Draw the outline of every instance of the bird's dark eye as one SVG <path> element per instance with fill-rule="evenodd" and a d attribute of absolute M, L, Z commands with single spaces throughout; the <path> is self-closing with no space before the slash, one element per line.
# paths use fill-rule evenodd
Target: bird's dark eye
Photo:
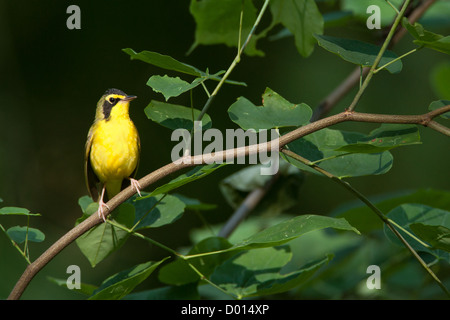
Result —
<path fill-rule="evenodd" d="M 116 99 L 112 97 L 110 99 L 109 97 L 109 101 L 112 105 L 113 104 L 116 102 Z"/>

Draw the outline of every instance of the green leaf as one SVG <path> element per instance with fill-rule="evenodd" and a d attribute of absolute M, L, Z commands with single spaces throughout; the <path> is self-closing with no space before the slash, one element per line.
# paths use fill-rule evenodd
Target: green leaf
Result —
<path fill-rule="evenodd" d="M 220 79 L 219 74 L 225 73 L 221 71 L 215 74 L 211 75 L 208 71 L 204 72 L 188 64 L 180 62 L 172 57 L 154 52 L 148 51 L 143 51 L 137 54 L 133 49 L 127 48 L 121 50 L 130 55 L 131 60 L 136 59 L 161 68 L 186 74 L 191 75 L 196 77 L 200 77 L 205 80 L 208 79 L 218 81 L 222 80 Z M 225 83 L 236 85 L 247 86 L 244 82 L 235 81 L 231 80 L 225 80 Z"/>
<path fill-rule="evenodd" d="M 431 83 L 434 90 L 438 97 L 448 100 L 450 100 L 450 62 L 442 62 L 434 67 L 431 74 Z"/>
<path fill-rule="evenodd" d="M 190 65 L 180 62 L 173 58 L 169 56 L 160 54 L 155 52 L 147 51 L 141 51 L 140 53 L 136 53 L 133 49 L 127 48 L 122 50 L 129 55 L 132 60 L 136 59 L 161 68 L 178 72 L 198 77 L 202 76 L 206 74 L 198 69 Z"/>
<path fill-rule="evenodd" d="M 186 260 L 180 258 L 162 267 L 159 273 L 159 280 L 166 284 L 177 285 L 183 285 L 189 283 L 195 282 L 200 280 L 200 276 L 188 265 L 188 262 L 194 266 L 198 270 L 207 278 L 214 270 L 218 266 L 226 259 L 230 257 L 230 253 L 224 253 L 208 255 L 197 258 L 192 258 L 186 261 Z M 212 252 L 229 249 L 231 245 L 226 239 L 217 237 L 211 237 L 201 241 L 197 244 L 189 251 L 188 255 L 192 255 L 209 252 Z"/>
<path fill-rule="evenodd" d="M 324 24 L 322 16 L 320 13 L 314 0 L 272 0 L 270 3 L 270 7 L 273 18 L 272 24 L 280 23 L 288 29 L 295 37 L 295 42 L 298 52 L 304 57 L 309 56 L 313 51 L 315 43 L 314 34 L 322 34 Z"/>
<path fill-rule="evenodd" d="M 446 227 L 439 225 L 428 225 L 421 223 L 414 223 L 410 225 L 411 230 L 419 237 L 423 240 L 430 244 L 434 249 L 441 249 L 450 252 L 450 229 Z"/>
<path fill-rule="evenodd" d="M 92 267 L 94 267 L 100 262 L 123 245 L 129 236 L 128 232 L 120 228 L 114 226 L 106 222 L 99 225 L 91 229 L 75 240 L 79 248 L 89 261 Z M 123 224 L 130 229 L 134 220 L 134 207 L 128 203 L 122 203 L 112 214 L 113 220 L 121 224 Z M 89 216 L 88 214 L 84 214 L 81 218 L 77 220 L 76 224 L 79 224 Z M 92 208 L 94 206 L 88 206 Z"/>
<path fill-rule="evenodd" d="M 151 192 L 149 196 L 153 196 L 164 193 L 168 193 L 170 191 L 180 187 L 186 184 L 205 177 L 226 164 L 226 163 L 222 164 L 211 164 L 202 166 L 198 166 L 186 173 L 181 175 L 164 185 L 157 188 L 152 192 Z"/>
<path fill-rule="evenodd" d="M 180 129 L 192 130 L 194 124 L 201 112 L 196 109 L 178 105 L 152 100 L 148 106 L 144 110 L 147 117 L 153 121 L 163 126 L 173 130 Z M 212 123 L 209 115 L 205 114 L 202 119 L 202 129 L 205 130 L 211 128 Z"/>
<path fill-rule="evenodd" d="M 414 203 L 407 203 L 399 206 L 390 211 L 387 215 L 387 217 L 394 221 L 408 231 L 412 233 L 411 225 L 419 223 L 428 226 L 450 228 L 450 211 L 448 211 Z M 432 255 L 438 260 L 443 259 L 450 263 L 450 253 L 437 249 L 431 249 L 426 247 L 401 230 L 398 230 L 413 248 L 417 251 L 425 252 Z M 420 226 L 416 226 L 421 232 L 426 234 L 427 237 L 437 241 L 442 234 L 435 233 L 434 236 L 430 234 L 431 229 L 437 232 L 438 228 L 421 229 Z M 387 236 L 392 242 L 400 244 L 400 242 L 394 234 L 385 225 L 384 229 Z M 444 237 L 441 245 L 446 246 L 447 239 Z"/>
<path fill-rule="evenodd" d="M 153 75 L 155 76 L 150 77 L 147 83 L 147 85 L 151 87 L 155 92 L 160 93 L 164 95 L 166 102 L 170 97 L 175 97 L 196 87 L 203 81 L 207 78 L 197 78 L 191 83 L 186 82 L 178 77 L 170 77 L 166 75 L 162 77 L 158 75 Z"/>
<path fill-rule="evenodd" d="M 380 127 L 372 131 L 368 136 L 363 138 L 355 143 L 351 143 L 347 145 L 337 148 L 336 151 L 341 151 L 349 153 L 378 153 L 398 147 L 416 144 L 421 144 L 419 131 L 416 125 L 392 124 L 382 124 Z"/>
<path fill-rule="evenodd" d="M 93 213 L 91 212 L 88 213 L 88 207 L 93 204 L 95 204 L 95 203 L 90 196 L 89 196 L 86 195 L 79 198 L 78 203 L 84 214 L 89 214 L 89 215 Z"/>
<path fill-rule="evenodd" d="M 308 135 L 287 145 L 290 150 L 315 163 L 320 167 L 336 176 L 340 178 L 383 174 L 389 171 L 393 162 L 393 156 L 387 151 L 380 153 L 349 153 L 336 150 L 346 145 L 356 143 L 368 138 L 365 134 L 335 130 L 326 128 Z M 312 173 L 319 174 L 318 172 L 298 161 L 283 154 L 281 155 L 285 160 L 301 169 Z"/>
<path fill-rule="evenodd" d="M 371 67 L 375 61 L 381 47 L 368 43 L 357 40 L 339 38 L 328 36 L 315 35 L 316 38 L 320 46 L 329 51 L 338 55 L 343 59 L 354 64 L 360 65 L 362 67 Z M 386 49 L 378 65 L 378 67 L 386 64 L 399 57 L 393 52 Z M 399 73 L 402 69 L 402 64 L 401 59 L 385 67 L 390 73 Z"/>
<path fill-rule="evenodd" d="M 133 267 L 124 271 L 118 273 L 106 279 L 98 289 L 94 291 L 93 295 L 89 297 L 89 300 L 119 300 L 128 294 L 138 285 L 142 282 L 163 262 L 169 257 L 167 257 L 157 262 L 150 261 Z"/>
<path fill-rule="evenodd" d="M 2 207 L 4 208 L 0 208 L 0 215 L 17 215 L 36 216 L 40 216 L 40 214 L 36 214 L 30 213 L 30 211 L 29 210 L 25 208 L 15 207 Z"/>
<path fill-rule="evenodd" d="M 436 34 L 432 32 L 425 30 L 422 25 L 416 22 L 413 26 L 409 22 L 407 18 L 403 18 L 402 22 L 404 26 L 407 30 L 416 40 L 412 41 L 417 45 L 426 47 L 440 52 L 445 53 L 450 55 L 450 36 L 445 37 L 439 34 Z"/>
<path fill-rule="evenodd" d="M 240 250 L 255 248 L 261 248 L 280 245 L 292 240 L 312 231 L 327 228 L 333 228 L 335 229 L 352 231 L 359 234 L 359 231 L 353 227 L 343 218 L 334 218 L 325 216 L 311 215 L 301 215 L 275 225 L 255 234 L 243 241 L 234 245 L 229 250 L 241 249 Z"/>
<path fill-rule="evenodd" d="M 135 218 L 132 226 L 136 225 L 135 230 L 146 228 L 155 228 L 170 224 L 181 218 L 185 209 L 185 204 L 177 197 L 166 194 L 164 195 L 161 194 L 149 197 L 137 198 L 133 203 L 135 211 Z"/>
<path fill-rule="evenodd" d="M 417 190 L 392 194 L 381 195 L 376 198 L 370 199 L 382 212 L 386 214 L 390 211 L 404 203 L 416 203 L 431 206 L 445 210 L 450 211 L 450 192 L 430 189 L 421 189 Z M 365 205 L 358 200 L 357 202 L 352 202 L 350 206 L 348 204 L 336 210 L 332 213 L 333 216 L 345 218 L 351 225 L 355 227 L 363 233 L 382 228 L 383 224 L 381 220 Z"/>
<path fill-rule="evenodd" d="M 91 284 L 80 283 L 80 287 L 78 290 L 77 288 L 69 289 L 88 296 L 92 295 L 94 291 L 99 287 Z M 51 282 L 61 287 L 67 288 L 67 279 L 61 279 L 49 276 L 47 276 L 47 279 Z"/>
<path fill-rule="evenodd" d="M 446 106 L 450 104 L 450 101 L 448 100 L 438 100 L 440 101 L 435 101 L 430 104 L 428 108 L 430 111 L 435 110 L 442 107 Z M 447 112 L 441 115 L 439 116 L 445 119 L 450 119 L 450 112 Z"/>
<path fill-rule="evenodd" d="M 231 120 L 240 126 L 244 130 L 252 129 L 257 130 L 293 126 L 297 127 L 308 123 L 312 114 L 311 108 L 305 104 L 293 104 L 288 101 L 269 88 L 267 88 L 262 96 L 262 100 L 263 106 L 257 106 L 245 98 L 241 97 L 229 107 L 228 112 Z"/>
<path fill-rule="evenodd" d="M 15 226 L 6 230 L 7 235 L 15 242 L 19 244 L 25 242 L 26 240 L 32 242 L 41 242 L 45 240 L 45 236 L 44 233 L 39 230 L 38 229 L 25 226 Z"/>
<path fill-rule="evenodd" d="M 189 51 L 190 53 L 199 45 L 208 45 L 223 44 L 233 47 L 237 47 L 239 38 L 240 21 L 241 11 L 243 9 L 242 26 L 242 43 L 250 32 L 256 19 L 256 10 L 251 0 L 223 0 L 219 1 L 213 0 L 191 0 L 190 7 L 190 11 L 196 23 L 195 40 Z M 245 53 L 249 55 L 263 55 L 262 51 L 256 49 L 256 41 L 253 37 L 246 48 Z"/>
<path fill-rule="evenodd" d="M 302 284 L 314 274 L 318 269 L 329 261 L 329 257 L 322 260 L 303 267 L 299 270 L 285 274 L 280 273 L 281 269 L 291 260 L 292 254 L 288 246 L 273 247 L 251 250 L 237 254 L 216 268 L 211 277 L 211 281 L 239 299 L 246 297 L 256 296 L 260 296 L 285 292 Z"/>

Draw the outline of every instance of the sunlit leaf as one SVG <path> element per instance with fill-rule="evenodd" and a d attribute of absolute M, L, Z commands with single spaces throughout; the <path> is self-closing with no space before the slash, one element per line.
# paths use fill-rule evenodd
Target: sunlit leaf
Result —
<path fill-rule="evenodd" d="M 149 78 L 147 85 L 151 87 L 155 92 L 160 93 L 164 95 L 166 102 L 169 98 L 178 96 L 181 94 L 190 90 L 201 84 L 201 82 L 205 80 L 201 78 L 197 78 L 191 83 L 183 80 L 178 77 L 170 77 L 166 75 L 164 76 L 154 75 Z"/>
<path fill-rule="evenodd" d="M 312 111 L 310 107 L 303 103 L 299 104 L 295 104 L 291 103 L 269 88 L 266 89 L 262 97 L 262 102 L 263 106 L 257 106 L 245 98 L 241 97 L 229 107 L 228 112 L 231 120 L 240 126 L 244 130 L 252 129 L 257 130 L 293 126 L 297 127 L 308 123 L 312 115 Z"/>
<path fill-rule="evenodd" d="M 11 239 L 15 242 L 19 244 L 25 242 L 26 240 L 32 242 L 41 242 L 45 240 L 45 236 L 43 232 L 38 229 L 25 226 L 14 226 L 6 230 L 6 232 Z"/>
<path fill-rule="evenodd" d="M 4 208 L 0 208 L 0 215 L 17 215 L 36 216 L 40 216 L 40 214 L 36 214 L 32 213 L 27 209 L 26 208 L 14 207 L 2 207 Z"/>

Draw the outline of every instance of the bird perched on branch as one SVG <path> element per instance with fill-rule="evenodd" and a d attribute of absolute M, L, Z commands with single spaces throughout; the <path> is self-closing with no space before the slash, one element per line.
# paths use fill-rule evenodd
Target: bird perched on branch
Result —
<path fill-rule="evenodd" d="M 85 157 L 84 164 L 86 185 L 93 200 L 99 202 L 98 214 L 105 222 L 104 207 L 110 208 L 106 205 L 107 200 L 112 198 L 125 187 L 125 179 L 130 180 L 132 186 L 140 196 L 140 185 L 134 178 L 138 167 L 140 151 L 140 141 L 137 129 L 129 116 L 129 110 L 130 102 L 138 97 L 135 96 L 129 96 L 122 91 L 117 89 L 109 89 L 103 95 L 98 102 L 95 116 L 95 120 L 90 129 L 88 135 L 85 150 Z"/>

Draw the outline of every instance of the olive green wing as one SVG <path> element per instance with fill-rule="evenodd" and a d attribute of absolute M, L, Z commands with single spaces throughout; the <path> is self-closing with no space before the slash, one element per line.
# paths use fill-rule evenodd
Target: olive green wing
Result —
<path fill-rule="evenodd" d="M 93 133 L 95 124 L 91 126 L 89 131 L 85 147 L 84 171 L 85 175 L 85 180 L 87 188 L 91 197 L 92 197 L 93 201 L 98 202 L 99 192 L 98 185 L 100 182 L 98 178 L 94 172 L 90 160 L 90 154 L 93 138 Z"/>

